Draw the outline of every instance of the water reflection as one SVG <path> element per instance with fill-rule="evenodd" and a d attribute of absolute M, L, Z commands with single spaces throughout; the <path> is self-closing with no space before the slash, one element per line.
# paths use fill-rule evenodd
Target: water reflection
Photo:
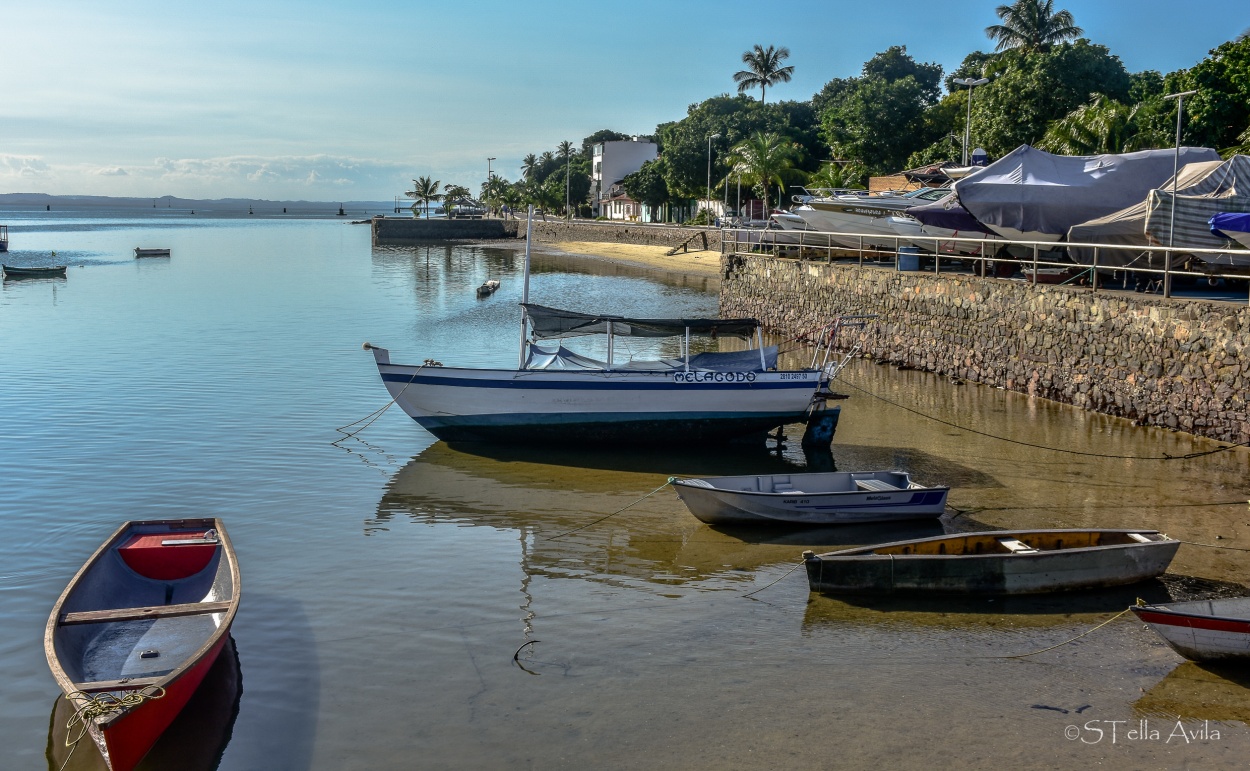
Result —
<path fill-rule="evenodd" d="M 1134 712 L 1144 718 L 1182 719 L 1187 722 L 1204 720 L 1250 724 L 1250 670 L 1243 666 L 1202 664 L 1183 662 L 1133 704 Z"/>
<path fill-rule="evenodd" d="M 137 767 L 135 771 L 211 771 L 217 768 L 232 734 L 242 695 L 242 674 L 235 643 L 231 637 L 200 685 L 180 713 Z M 51 771 L 107 771 L 108 764 L 89 736 L 83 736 L 75 747 L 66 747 L 67 736 L 71 741 L 78 736 L 78 728 L 66 729 L 75 707 L 62 695 L 55 700 L 50 723 L 46 756 Z"/>

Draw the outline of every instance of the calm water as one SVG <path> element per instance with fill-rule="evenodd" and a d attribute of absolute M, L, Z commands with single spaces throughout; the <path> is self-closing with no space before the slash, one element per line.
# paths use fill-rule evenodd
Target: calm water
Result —
<path fill-rule="evenodd" d="M 160 751 L 148 768 L 213 767 L 232 769 L 523 768 L 755 768 L 782 764 L 919 766 L 937 754 L 971 767 L 1094 764 L 1130 768 L 1241 763 L 1250 747 L 1250 701 L 1241 676 L 1184 664 L 1138 624 L 1122 618 L 1073 644 L 1026 659 L 993 658 L 1044 649 L 1091 628 L 1142 595 L 1157 600 L 1245 581 L 1250 553 L 1182 546 L 1168 582 L 1076 599 L 919 603 L 847 602 L 809 594 L 798 561 L 802 551 L 977 526 L 1153 526 L 1188 540 L 1250 548 L 1245 451 L 1182 461 L 1108 459 L 1040 450 L 974 433 L 1106 455 L 1155 456 L 1215 449 L 1213 444 L 998 391 L 861 362 L 850 367 L 833 461 L 842 469 L 903 467 L 925 481 L 951 484 L 956 517 L 940 525 L 761 533 L 715 530 L 695 521 L 667 488 L 594 525 L 662 485 L 669 475 L 803 467 L 800 452 L 726 454 L 674 440 L 665 451 L 633 454 L 447 446 L 392 409 L 350 440 L 335 431 L 387 404 L 364 340 L 391 348 L 396 361 L 510 365 L 516 360 L 521 256 L 510 250 L 453 246 L 373 249 L 366 228 L 332 220 L 206 220 L 115 217 L 71 219 L 57 213 L 9 216 L 12 262 L 56 259 L 72 265 L 66 280 L 5 282 L 0 295 L 0 741 L 3 769 L 43 768 L 56 693 L 40 645 L 48 611 L 72 574 L 122 519 L 214 515 L 223 517 L 239 552 L 245 591 L 234 631 L 239 663 Z M 532 299 L 563 307 L 658 316 L 715 314 L 715 288 L 706 282 L 587 262 L 538 258 Z M 1158 739 L 1097 738 L 1065 739 L 1067 725 L 1146 719 Z M 1191 732 L 1208 723 L 1221 737 L 1165 740 L 1179 716 Z M 139 245 L 172 247 L 172 259 L 132 259 Z M 479 301 L 472 289 L 488 277 L 502 280 L 499 293 Z M 90 748 L 79 747 L 70 768 L 93 768 Z M 868 393 L 960 426 L 939 424 Z"/>

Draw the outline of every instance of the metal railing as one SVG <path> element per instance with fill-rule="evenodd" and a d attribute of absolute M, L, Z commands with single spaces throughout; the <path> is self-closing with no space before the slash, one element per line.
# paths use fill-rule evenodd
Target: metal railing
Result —
<path fill-rule="evenodd" d="M 933 274 L 957 268 L 957 263 L 969 264 L 973 272 L 985 278 L 989 268 L 997 278 L 1007 278 L 1019 269 L 1031 285 L 1039 283 L 1039 277 L 1063 271 L 1070 273 L 1069 281 L 1078 280 L 1095 292 L 1107 281 L 1107 273 L 1145 274 L 1153 292 L 1156 284 L 1164 297 L 1171 298 L 1174 277 L 1250 281 L 1250 250 L 1128 245 L 1097 243 L 1014 240 L 992 237 L 985 238 L 917 236 L 748 228 L 726 228 L 721 230 L 721 254 L 765 255 L 831 263 L 853 258 L 859 266 L 892 264 L 898 270 L 901 254 L 931 262 Z M 1068 258 L 1072 250 L 1088 253 L 1088 261 Z M 1060 283 L 1046 279 L 1040 283 Z M 1010 273 L 998 274 L 1010 267 Z"/>

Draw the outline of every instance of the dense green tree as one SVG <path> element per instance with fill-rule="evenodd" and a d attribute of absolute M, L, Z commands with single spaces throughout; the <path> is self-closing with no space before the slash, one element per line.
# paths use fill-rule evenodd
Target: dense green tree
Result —
<path fill-rule="evenodd" d="M 530 180 L 534 179 L 539 166 L 538 158 L 534 153 L 529 153 L 523 159 L 521 170 L 524 180 Z"/>
<path fill-rule="evenodd" d="M 821 115 L 830 108 L 841 103 L 842 99 L 854 89 L 857 78 L 834 78 L 826 83 L 811 99 L 810 105 L 817 116 Z"/>
<path fill-rule="evenodd" d="M 426 218 L 429 219 L 429 204 L 441 200 L 443 196 L 439 193 L 440 181 L 427 176 L 422 176 L 413 180 L 414 190 L 404 192 L 405 196 L 416 200 L 412 208 L 415 217 L 418 205 L 425 207 Z"/>
<path fill-rule="evenodd" d="M 1068 114 L 1089 100 L 1091 94 L 1098 93 L 1118 102 L 1127 102 L 1130 79 L 1121 61 L 1104 47 L 1083 40 L 1058 45 L 1045 52 L 1008 51 L 999 56 L 997 75 L 989 84 L 977 88 L 973 102 L 971 132 L 975 146 L 984 147 L 991 157 L 1000 157 L 1022 144 L 1035 144 L 1041 140 L 1051 122 Z"/>
<path fill-rule="evenodd" d="M 862 78 L 880 78 L 888 82 L 895 82 L 911 76 L 921 88 L 923 99 L 926 103 L 936 102 L 940 96 L 940 86 L 942 79 L 942 67 L 935 63 L 919 63 L 907 53 L 906 46 L 893 46 L 877 54 L 863 65 Z"/>
<path fill-rule="evenodd" d="M 1053 0 L 1018 0 L 1011 5 L 1001 5 L 995 10 L 1002 23 L 985 28 L 987 36 L 996 42 L 996 51 L 1018 49 L 1030 52 L 1048 51 L 1053 45 L 1078 38 L 1083 34 L 1083 30 L 1076 26 L 1072 14 L 1066 10 L 1055 12 Z"/>
<path fill-rule="evenodd" d="M 1250 37 L 1243 36 L 1237 40 L 1227 42 L 1210 51 L 1209 55 L 1189 70 L 1171 74 L 1165 80 L 1165 93 L 1175 93 L 1187 90 L 1198 90 L 1197 94 L 1184 100 L 1183 143 L 1222 149 L 1232 147 L 1250 122 Z M 1173 135 L 1175 130 L 1175 101 L 1170 101 L 1170 110 Z"/>
<path fill-rule="evenodd" d="M 766 88 L 774 85 L 779 82 L 790 82 L 794 71 L 794 66 L 783 66 L 782 62 L 790 56 L 790 50 L 784 46 L 778 49 L 770 44 L 766 49 L 758 44 L 742 55 L 742 61 L 748 68 L 734 74 L 733 79 L 738 85 L 738 94 L 757 87 L 761 89 L 761 103 L 765 101 Z"/>
<path fill-rule="evenodd" d="M 978 79 L 990 75 L 995 68 L 994 63 L 997 57 L 993 54 L 976 51 L 967 55 L 959 67 L 954 70 L 946 77 L 944 84 L 948 92 L 953 93 L 961 89 L 958 85 L 954 83 L 954 79 Z"/>
<path fill-rule="evenodd" d="M 1129 102 L 1133 104 L 1141 103 L 1164 95 L 1164 79 L 1160 72 L 1152 70 L 1129 74 Z"/>
<path fill-rule="evenodd" d="M 685 119 L 658 126 L 657 133 L 665 162 L 664 169 L 667 187 L 675 199 L 694 199 L 705 197 L 708 174 L 708 138 L 719 133 L 719 138 L 712 140 L 711 179 L 723 179 L 729 170 L 727 150 L 758 132 L 773 132 L 799 142 L 803 150 L 795 164 L 801 168 L 814 168 L 816 161 L 825 154 L 816 128 L 815 117 L 808 105 L 791 102 L 764 104 L 741 95 L 735 96 L 722 95 L 691 106 Z"/>
<path fill-rule="evenodd" d="M 627 195 L 633 200 L 646 205 L 655 209 L 672 201 L 665 179 L 665 162 L 663 158 L 658 158 L 644 163 L 638 171 L 625 176 L 623 180 L 623 186 Z"/>

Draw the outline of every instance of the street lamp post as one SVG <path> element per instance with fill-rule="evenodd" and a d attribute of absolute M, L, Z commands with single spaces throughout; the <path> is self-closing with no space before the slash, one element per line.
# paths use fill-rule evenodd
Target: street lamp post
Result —
<path fill-rule="evenodd" d="M 491 162 L 497 158 L 494 157 L 487 157 L 488 167 L 488 174 L 486 191 L 488 196 L 491 192 L 491 185 L 490 185 L 492 178 L 491 166 Z"/>
<path fill-rule="evenodd" d="M 566 151 L 566 196 L 565 203 L 566 221 L 570 219 L 569 202 L 570 176 L 570 172 L 571 152 Z"/>
<path fill-rule="evenodd" d="M 708 136 L 708 151 L 707 155 L 708 159 L 707 172 L 707 190 L 706 203 L 709 222 L 711 218 L 710 195 L 711 156 L 711 143 L 713 139 L 720 138 L 721 134 L 713 134 Z"/>
<path fill-rule="evenodd" d="M 1170 271 L 1171 259 L 1171 249 L 1174 245 L 1174 238 L 1177 180 L 1179 168 L 1179 154 L 1184 98 L 1196 94 L 1196 89 L 1164 96 L 1164 100 L 1177 99 L 1177 122 L 1175 146 L 1173 184 L 1170 216 L 1169 237 L 1169 249 L 1166 253 L 1166 262 L 1164 268 L 1164 277 L 1163 294 L 1165 298 L 1171 295 L 1171 275 Z"/>
<path fill-rule="evenodd" d="M 963 151 L 963 161 L 962 165 L 967 166 L 969 162 L 970 130 L 970 125 L 972 94 L 972 90 L 977 86 L 983 85 L 989 82 L 989 78 L 980 78 L 976 79 L 964 78 L 955 78 L 952 82 L 956 84 L 966 86 L 968 90 L 967 113 Z"/>

